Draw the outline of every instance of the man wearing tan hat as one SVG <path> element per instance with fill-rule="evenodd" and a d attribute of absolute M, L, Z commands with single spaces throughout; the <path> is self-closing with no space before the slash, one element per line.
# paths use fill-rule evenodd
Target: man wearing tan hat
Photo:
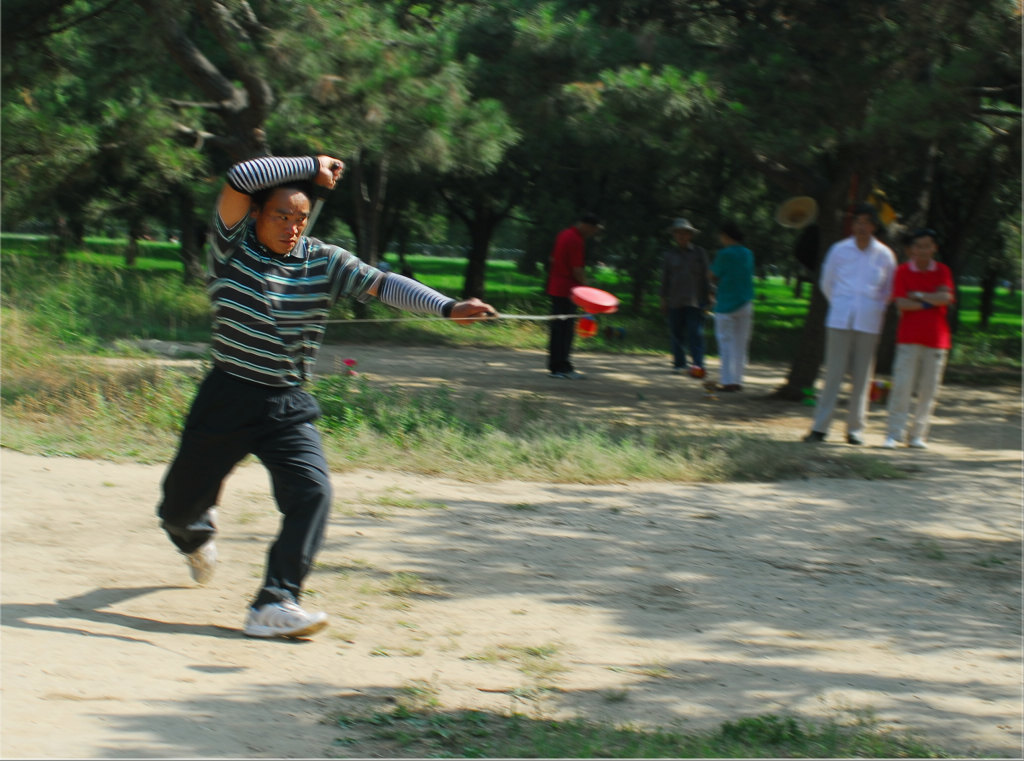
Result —
<path fill-rule="evenodd" d="M 660 292 L 661 307 L 667 318 L 673 357 L 673 373 L 688 373 L 693 377 L 701 378 L 705 376 L 703 331 L 704 311 L 710 304 L 712 288 L 709 273 L 709 262 L 706 250 L 692 242 L 694 234 L 699 232 L 686 218 L 676 218 L 669 229 L 675 243 L 664 254 Z M 686 362 L 688 350 L 690 363 Z"/>

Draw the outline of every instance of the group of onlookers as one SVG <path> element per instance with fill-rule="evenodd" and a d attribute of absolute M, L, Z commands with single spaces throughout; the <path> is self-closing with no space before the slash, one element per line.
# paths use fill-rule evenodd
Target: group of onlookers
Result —
<path fill-rule="evenodd" d="M 894 448 L 903 443 L 925 449 L 931 414 L 952 341 L 946 313 L 954 299 L 952 274 L 947 266 L 934 260 L 938 249 L 938 234 L 932 229 L 918 229 L 905 238 L 908 261 L 898 266 L 892 250 L 873 236 L 879 226 L 874 206 L 866 204 L 855 209 L 851 227 L 852 235 L 830 247 L 822 266 L 819 284 L 829 303 L 826 326 L 825 382 L 811 429 L 804 440 L 813 443 L 826 440 L 841 383 L 848 371 L 853 385 L 847 413 L 846 437 L 849 444 L 862 445 L 878 341 L 888 304 L 894 302 L 899 314 L 885 448 Z M 912 420 L 910 416 L 911 395 L 918 397 Z"/>
<path fill-rule="evenodd" d="M 894 448 L 903 443 L 925 449 L 931 414 L 952 342 L 946 313 L 954 298 L 950 268 L 935 260 L 939 241 L 935 230 L 917 229 L 905 238 L 907 261 L 898 266 L 893 251 L 874 236 L 880 225 L 875 207 L 864 203 L 852 211 L 849 236 L 831 245 L 822 264 L 818 284 L 827 300 L 824 383 L 806 442 L 813 443 L 826 440 L 844 378 L 849 374 L 852 388 L 847 410 L 846 441 L 855 445 L 862 445 L 878 343 L 889 302 L 894 303 L 899 313 L 885 448 Z M 692 240 L 699 230 L 682 217 L 669 226 L 672 243 L 663 254 L 659 296 L 668 327 L 673 372 L 703 379 L 706 375 L 703 330 L 707 313 L 712 313 L 720 361 L 719 382 L 705 384 L 719 392 L 741 392 L 753 325 L 754 255 L 744 244 L 744 233 L 734 221 L 724 221 L 718 228 L 719 249 L 713 258 Z M 585 284 L 585 243 L 601 230 L 600 218 L 589 213 L 557 236 L 551 258 L 547 291 L 552 300 L 552 315 L 569 315 L 577 310 L 570 297 L 572 287 Z M 562 319 L 551 322 L 548 368 L 552 377 L 567 379 L 583 378 L 570 361 L 573 320 Z M 912 397 L 917 399 L 911 416 Z"/>

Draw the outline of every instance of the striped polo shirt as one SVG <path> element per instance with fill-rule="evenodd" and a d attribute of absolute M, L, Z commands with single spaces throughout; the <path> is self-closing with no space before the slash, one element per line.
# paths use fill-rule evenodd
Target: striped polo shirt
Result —
<path fill-rule="evenodd" d="M 348 251 L 312 238 L 302 237 L 292 252 L 283 256 L 271 252 L 256 240 L 254 223 L 248 216 L 231 228 L 226 228 L 216 212 L 208 247 L 209 293 L 213 308 L 212 356 L 216 367 L 234 376 L 266 386 L 277 387 L 297 386 L 310 378 L 325 331 L 325 324 L 331 307 L 340 296 L 366 301 L 371 298 L 369 291 L 384 275 L 381 271 L 364 263 Z"/>

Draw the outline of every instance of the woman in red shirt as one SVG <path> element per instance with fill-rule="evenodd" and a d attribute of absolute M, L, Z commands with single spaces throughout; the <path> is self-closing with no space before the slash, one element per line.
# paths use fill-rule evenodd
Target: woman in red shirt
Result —
<path fill-rule="evenodd" d="M 932 413 L 951 344 L 951 335 L 947 317 L 948 305 L 954 302 L 952 274 L 947 266 L 934 260 L 938 247 L 938 234 L 932 229 L 919 229 L 906 238 L 907 261 L 897 268 L 894 279 L 893 300 L 899 311 L 896 352 L 888 410 L 888 434 L 884 446 L 892 449 L 903 443 L 909 421 L 909 447 L 925 448 Z M 915 393 L 917 399 L 912 421 L 910 414 L 911 397 Z"/>

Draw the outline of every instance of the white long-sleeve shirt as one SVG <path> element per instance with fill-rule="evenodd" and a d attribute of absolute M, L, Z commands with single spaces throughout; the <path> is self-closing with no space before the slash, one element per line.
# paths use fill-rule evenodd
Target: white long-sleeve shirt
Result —
<path fill-rule="evenodd" d="M 829 302 L 826 327 L 877 334 L 881 332 L 886 307 L 891 293 L 896 263 L 895 256 L 890 248 L 873 237 L 865 250 L 858 248 L 852 236 L 834 244 L 827 253 L 820 276 L 819 286 Z"/>

